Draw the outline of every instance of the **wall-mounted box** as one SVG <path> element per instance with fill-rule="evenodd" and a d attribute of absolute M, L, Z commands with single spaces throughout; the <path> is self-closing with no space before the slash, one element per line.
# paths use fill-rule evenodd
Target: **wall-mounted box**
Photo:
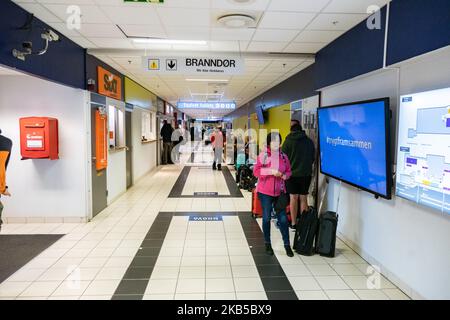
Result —
<path fill-rule="evenodd" d="M 29 159 L 49 159 L 54 160 L 59 159 L 58 152 L 59 154 L 58 137 L 58 120 L 54 118 L 42 117 L 29 117 L 25 118 L 20 118 L 21 151 L 22 160 Z"/>

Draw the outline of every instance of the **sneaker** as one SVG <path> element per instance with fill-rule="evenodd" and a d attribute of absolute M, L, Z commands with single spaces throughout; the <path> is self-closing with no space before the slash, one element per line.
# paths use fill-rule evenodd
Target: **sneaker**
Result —
<path fill-rule="evenodd" d="M 290 227 L 291 231 L 295 232 L 296 230 L 296 225 L 290 225 Z"/>
<path fill-rule="evenodd" d="M 273 256 L 274 254 L 274 252 L 271 246 L 271 244 L 266 244 L 266 254 L 271 255 L 269 256 Z"/>
<path fill-rule="evenodd" d="M 294 256 L 294 254 L 290 246 L 285 246 L 285 248 L 287 256 L 292 257 Z"/>
<path fill-rule="evenodd" d="M 220 163 L 217 167 L 217 170 L 221 171 L 222 169 L 221 164 Z"/>

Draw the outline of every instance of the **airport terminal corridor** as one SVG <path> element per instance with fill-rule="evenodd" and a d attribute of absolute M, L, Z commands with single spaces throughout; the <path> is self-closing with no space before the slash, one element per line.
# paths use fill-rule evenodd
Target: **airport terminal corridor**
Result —
<path fill-rule="evenodd" d="M 275 256 L 271 257 L 264 254 L 261 220 L 251 217 L 251 194 L 244 190 L 239 195 L 231 196 L 234 191 L 228 188 L 224 176 L 225 171 L 212 171 L 211 166 L 202 162 L 202 154 L 211 157 L 211 147 L 198 144 L 197 149 L 199 162 L 161 167 L 143 179 L 87 224 L 8 224 L 3 227 L 0 236 L 14 235 L 63 235 L 0 283 L 0 299 L 120 299 L 201 300 L 332 299 L 406 299 L 409 298 L 381 275 L 379 290 L 369 290 L 368 285 L 371 276 L 370 265 L 338 238 L 335 258 L 311 257 L 296 255 L 292 258 L 286 256 L 280 234 L 272 222 L 272 240 Z M 191 169 L 185 179 L 179 179 L 187 167 Z M 178 197 L 170 196 L 174 189 L 183 191 Z M 190 145 L 183 154 L 190 158 Z M 234 175 L 233 166 L 225 167 L 230 173 Z M 295 233 L 291 232 L 291 241 Z"/>

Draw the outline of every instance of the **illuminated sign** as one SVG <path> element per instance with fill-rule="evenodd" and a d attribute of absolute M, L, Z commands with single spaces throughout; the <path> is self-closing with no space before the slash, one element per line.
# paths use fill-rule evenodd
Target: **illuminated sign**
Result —
<path fill-rule="evenodd" d="M 180 109 L 225 109 L 232 110 L 236 109 L 236 103 L 234 102 L 178 102 L 177 106 L 179 110 Z"/>

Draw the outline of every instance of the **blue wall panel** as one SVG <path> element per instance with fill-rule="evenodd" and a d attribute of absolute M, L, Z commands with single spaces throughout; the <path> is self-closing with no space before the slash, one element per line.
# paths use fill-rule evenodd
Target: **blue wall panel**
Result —
<path fill-rule="evenodd" d="M 450 0 L 395 0 L 391 2 L 390 13 L 387 64 L 392 64 L 450 45 Z"/>
<path fill-rule="evenodd" d="M 34 17 L 31 30 L 19 30 L 25 23 L 29 14 L 24 10 L 9 0 L 0 0 L 0 64 L 19 69 L 25 72 L 56 82 L 66 85 L 78 88 L 85 88 L 85 50 L 64 36 L 60 35 L 62 41 L 50 43 L 48 52 L 44 55 L 40 56 L 27 56 L 25 61 L 19 60 L 12 55 L 12 49 L 22 49 L 22 42 L 27 41 L 33 41 L 33 51 L 38 51 L 42 49 L 44 45 L 44 41 L 40 36 L 44 28 L 48 27 L 45 23 Z"/>
<path fill-rule="evenodd" d="M 386 6 L 381 11 L 381 29 L 377 29 L 371 30 L 367 28 L 367 22 L 365 20 L 349 31 L 318 52 L 316 59 L 316 88 L 321 88 L 335 84 L 378 69 L 383 67 L 384 43 L 385 34 Z"/>

